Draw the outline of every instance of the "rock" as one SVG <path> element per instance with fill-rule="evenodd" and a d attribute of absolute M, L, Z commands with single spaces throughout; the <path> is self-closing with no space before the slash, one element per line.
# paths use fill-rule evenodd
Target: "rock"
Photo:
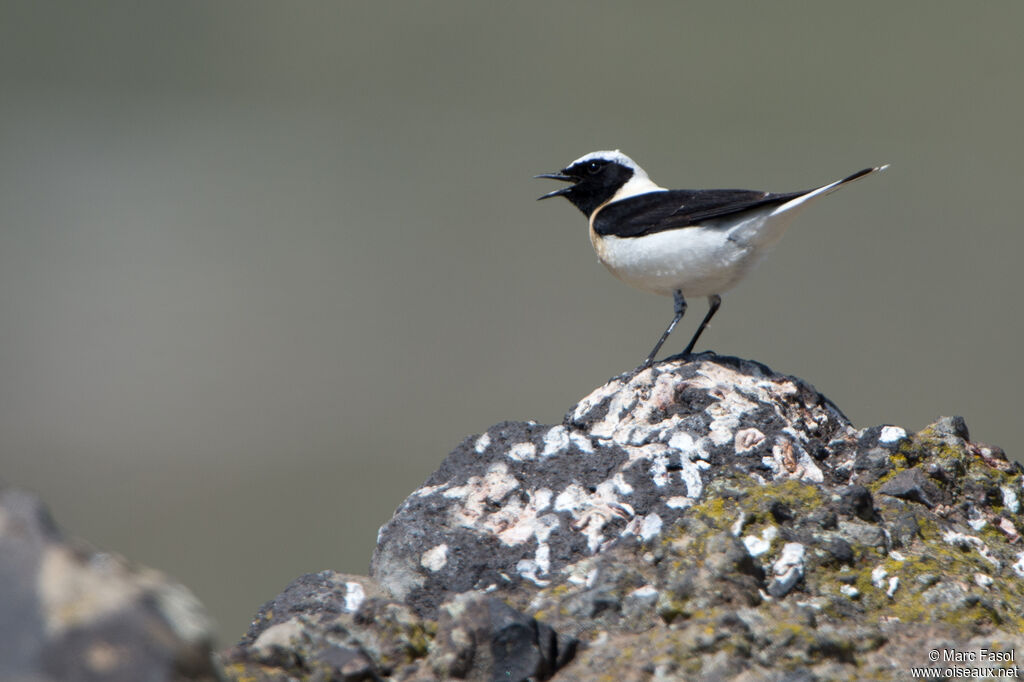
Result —
<path fill-rule="evenodd" d="M 783 548 L 782 553 L 773 565 L 774 578 L 768 585 L 767 591 L 772 597 L 779 598 L 785 596 L 804 575 L 804 556 L 805 550 L 804 546 L 798 543 L 787 543 Z"/>
<path fill-rule="evenodd" d="M 510 589 L 525 581 L 540 587 L 579 557 L 594 554 L 626 536 L 649 541 L 686 514 L 686 510 L 705 496 L 705 488 L 721 470 L 763 483 L 786 480 L 822 483 L 825 477 L 818 459 L 832 441 L 855 442 L 857 434 L 836 407 L 803 381 L 775 374 L 757 363 L 735 359 L 719 358 L 662 364 L 639 373 L 616 378 L 583 399 L 559 426 L 504 422 L 461 444 L 426 483 L 400 506 L 393 519 L 382 528 L 370 572 L 393 596 L 408 602 L 420 613 L 429 617 L 446 595 L 472 589 Z M 766 501 L 777 519 L 791 513 L 780 500 Z"/>
<path fill-rule="evenodd" d="M 498 599 L 482 593 L 472 592 L 459 595 L 441 607 L 437 633 L 429 660 L 431 669 L 440 679 L 499 680 L 547 679 L 560 667 L 572 658 L 577 641 L 570 637 L 560 637 L 551 627 L 515 610 Z"/>
<path fill-rule="evenodd" d="M 1024 551 L 1019 545 L 1022 471 L 996 448 L 970 442 L 962 418 L 943 419 L 915 434 L 893 425 L 856 430 L 836 407 L 807 384 L 748 361 L 702 355 L 613 379 L 586 397 L 557 425 L 505 421 L 461 443 L 381 530 L 368 579 L 325 575 L 305 579 L 264 608 L 246 639 L 228 654 L 230 679 L 284 680 L 314 669 L 325 679 L 476 680 L 708 679 L 735 680 L 907 678 L 910 666 L 930 666 L 928 650 L 976 645 L 994 651 L 1024 650 Z M 355 673 L 320 665 L 328 645 L 346 653 Z M 352 613 L 339 605 L 350 602 L 354 581 L 366 597 Z"/>
<path fill-rule="evenodd" d="M 242 642 L 222 654 L 230 678 L 240 680 L 282 680 L 316 673 L 324 679 L 341 681 L 376 680 L 394 675 L 427 655 L 429 642 L 425 623 L 406 606 L 387 598 L 384 592 L 372 579 L 326 571 L 297 578 L 278 597 L 261 607 Z"/>
<path fill-rule="evenodd" d="M 869 522 L 877 519 L 872 496 L 869 490 L 862 485 L 851 485 L 842 490 L 840 494 L 839 512 L 844 515 L 856 517 Z"/>
<path fill-rule="evenodd" d="M 44 682 L 169 680 L 174 681 L 219 679 L 212 655 L 212 626 L 198 601 L 187 589 L 151 569 L 133 565 L 116 555 L 101 552 L 62 535 L 37 497 L 24 491 L 8 487 L 0 488 L 0 679 Z"/>
<path fill-rule="evenodd" d="M 372 579 L 326 571 L 300 577 L 260 610 L 242 642 L 222 654 L 228 676 L 235 680 L 285 680 L 309 676 L 342 682 L 389 679 L 433 679 L 506 680 L 546 679 L 572 656 L 577 640 L 563 635 L 492 596 L 478 592 L 466 592 L 441 605 L 436 622 L 419 618 L 409 607 L 388 598 Z"/>
<path fill-rule="evenodd" d="M 908 469 L 904 469 L 888 480 L 878 488 L 879 493 L 919 503 L 931 508 L 943 501 L 943 495 L 937 486 L 927 479 L 920 467 L 915 467 Z"/>
<path fill-rule="evenodd" d="M 851 480 L 856 483 L 864 485 L 869 485 L 889 473 L 893 467 L 890 452 L 882 448 L 874 448 L 869 450 L 858 452 L 853 461 L 853 467 L 855 474 Z"/>
<path fill-rule="evenodd" d="M 840 564 L 852 565 L 855 559 L 855 555 L 851 546 L 846 540 L 837 537 L 830 540 L 825 544 L 825 548 L 833 561 Z"/>

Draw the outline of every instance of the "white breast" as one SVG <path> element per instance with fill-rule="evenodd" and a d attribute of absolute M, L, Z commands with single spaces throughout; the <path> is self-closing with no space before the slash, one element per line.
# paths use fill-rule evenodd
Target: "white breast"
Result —
<path fill-rule="evenodd" d="M 680 289 L 685 297 L 721 294 L 734 286 L 747 275 L 770 245 L 780 237 L 790 216 L 772 215 L 767 210 L 749 216 L 747 220 L 736 223 L 734 218 L 726 225 L 712 224 L 706 227 L 691 227 L 669 230 L 640 237 L 624 238 L 597 235 L 591 226 L 591 240 L 600 261 L 619 279 L 639 289 L 668 296 Z"/>

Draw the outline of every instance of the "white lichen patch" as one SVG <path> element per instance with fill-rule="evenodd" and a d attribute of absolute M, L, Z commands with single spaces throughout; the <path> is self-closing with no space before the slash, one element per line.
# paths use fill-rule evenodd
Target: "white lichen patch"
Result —
<path fill-rule="evenodd" d="M 540 574 L 545 572 L 545 569 L 542 569 L 535 560 L 527 559 L 523 559 L 516 563 L 516 572 L 523 578 L 532 582 L 540 587 L 544 587 L 550 584 L 550 580 L 541 578 Z M 547 549 L 547 544 L 544 548 Z"/>
<path fill-rule="evenodd" d="M 664 523 L 658 514 L 654 513 L 644 516 L 638 516 L 631 519 L 622 530 L 618 536 L 622 537 L 631 535 L 639 537 L 645 541 L 649 541 L 658 535 L 661 531 Z"/>
<path fill-rule="evenodd" d="M 680 453 L 679 458 L 679 476 L 686 488 L 686 497 L 696 500 L 701 497 L 703 490 L 703 481 L 700 475 L 701 465 L 704 462 L 695 462 L 691 460 L 688 453 Z"/>
<path fill-rule="evenodd" d="M 366 597 L 362 583 L 351 581 L 345 583 L 346 591 L 344 602 L 344 610 L 348 613 L 353 613 L 359 609 Z"/>
<path fill-rule="evenodd" d="M 632 518 L 635 514 L 632 506 L 622 500 L 614 479 L 600 483 L 592 494 L 578 484 L 571 484 L 556 497 L 554 504 L 554 511 L 568 512 L 573 518 L 572 528 L 586 535 L 589 550 L 594 553 L 605 540 L 603 531 L 608 522 L 614 518 Z"/>
<path fill-rule="evenodd" d="M 780 576 L 785 574 L 795 567 L 799 567 L 802 571 L 805 552 L 805 547 L 800 543 L 786 543 L 783 547 L 780 557 L 776 561 L 773 566 L 773 571 L 775 575 Z"/>
<path fill-rule="evenodd" d="M 761 431 L 756 428 L 746 428 L 736 432 L 734 440 L 734 447 L 737 454 L 743 454 L 757 447 L 766 437 Z"/>
<path fill-rule="evenodd" d="M 485 432 L 477 438 L 474 447 L 475 452 L 479 454 L 483 454 L 489 446 L 491 442 L 491 439 L 489 434 Z"/>
<path fill-rule="evenodd" d="M 888 571 L 882 566 L 878 566 L 871 572 L 871 581 L 874 586 L 881 589 L 887 584 L 885 580 L 888 576 Z"/>
<path fill-rule="evenodd" d="M 772 541 L 778 536 L 778 529 L 774 526 L 768 526 L 762 532 L 760 536 L 750 535 L 744 537 L 743 542 L 749 554 L 755 558 L 762 556 L 770 550 Z"/>
<path fill-rule="evenodd" d="M 618 442 L 622 438 L 614 436 L 620 431 L 623 420 L 627 420 L 633 408 L 639 401 L 639 387 L 635 386 L 636 376 L 627 387 L 616 381 L 611 382 L 593 393 L 582 401 L 578 406 L 575 414 L 580 419 L 590 411 L 594 405 L 598 404 L 609 395 L 613 395 L 609 404 L 605 417 L 590 428 L 591 436 L 602 439 L 612 439 Z M 593 398 L 599 398 L 591 403 Z"/>
<path fill-rule="evenodd" d="M 696 501 L 703 492 L 703 480 L 700 475 L 701 470 L 710 466 L 708 462 L 699 458 L 707 455 L 702 449 L 695 446 L 688 450 L 674 448 L 658 443 L 650 444 L 630 449 L 630 462 L 623 468 L 629 468 L 635 461 L 648 460 L 648 473 L 654 485 L 660 488 L 673 484 L 673 469 L 678 473 L 678 479 L 686 488 L 686 497 Z M 684 444 L 687 439 L 677 439 L 678 444 L 681 440 Z"/>
<path fill-rule="evenodd" d="M 805 547 L 799 543 L 788 543 L 783 546 L 781 554 L 772 566 L 772 571 L 775 576 L 773 583 L 774 590 L 770 590 L 774 594 L 785 594 L 804 576 L 804 565 Z"/>
<path fill-rule="evenodd" d="M 638 599 L 646 601 L 656 599 L 659 595 L 657 588 L 652 585 L 648 584 L 633 590 L 625 596 L 628 598 Z"/>
<path fill-rule="evenodd" d="M 483 528 L 493 534 L 507 546 L 520 545 L 534 538 L 542 536 L 546 539 L 552 524 L 557 527 L 559 518 L 555 515 L 541 513 L 550 508 L 553 494 L 549 489 L 542 488 L 533 492 L 526 503 L 518 497 L 511 498 L 499 509 L 488 515 L 482 522 Z"/>
<path fill-rule="evenodd" d="M 899 584 L 899 578 L 896 576 L 891 576 L 888 581 L 888 586 L 886 590 L 886 594 L 889 598 L 893 598 L 896 591 L 897 591 Z"/>
<path fill-rule="evenodd" d="M 1003 505 L 1010 513 L 1018 513 L 1020 510 L 1020 503 L 1018 495 L 1011 486 L 1002 486 L 1001 490 L 1003 501 Z"/>
<path fill-rule="evenodd" d="M 657 378 L 651 391 L 648 401 L 652 409 L 662 410 L 663 411 L 668 409 L 675 403 L 676 395 L 678 390 L 684 382 L 682 379 L 673 373 L 662 373 Z"/>
<path fill-rule="evenodd" d="M 536 459 L 537 455 L 537 447 L 531 442 L 527 441 L 514 444 L 509 449 L 507 456 L 514 461 L 527 461 Z"/>
<path fill-rule="evenodd" d="M 774 479 L 785 478 L 791 478 L 819 483 L 824 482 L 824 476 L 821 470 L 800 444 L 785 436 L 778 436 L 773 446 L 771 455 L 762 456 L 762 462 L 772 470 Z"/>
<path fill-rule="evenodd" d="M 421 566 L 433 572 L 437 572 L 444 568 L 447 563 L 448 545 L 444 542 L 422 553 L 420 561 Z"/>
<path fill-rule="evenodd" d="M 662 413 L 670 408 L 676 401 L 676 395 L 686 383 L 684 379 L 676 374 L 671 372 L 659 374 L 649 389 L 644 391 L 644 397 L 632 412 L 631 421 L 643 424 L 652 424 L 659 420 L 654 417 L 655 412 Z M 637 384 L 647 384 L 649 380 L 638 382 L 634 380 L 630 385 L 636 388 L 641 388 Z M 645 373 L 641 373 L 638 377 Z"/>
<path fill-rule="evenodd" d="M 623 387 L 623 380 L 612 380 L 593 391 L 579 402 L 573 413 L 573 419 L 576 421 L 582 421 L 597 406 L 604 402 L 608 397 L 613 395 Z"/>
<path fill-rule="evenodd" d="M 609 480 L 602 484 L 610 486 L 616 492 L 623 495 L 631 495 L 634 491 L 633 486 L 627 482 L 623 473 L 619 472 L 614 475 Z"/>
<path fill-rule="evenodd" d="M 592 441 L 586 435 L 575 432 L 570 435 L 570 440 L 578 449 L 587 454 L 594 454 L 594 449 Z"/>
<path fill-rule="evenodd" d="M 568 431 L 564 425 L 558 425 L 548 430 L 544 437 L 544 446 L 541 455 L 547 457 L 562 453 L 568 448 L 570 441 Z"/>
<path fill-rule="evenodd" d="M 591 582 L 591 575 L 596 577 L 597 569 L 592 567 L 592 562 L 587 560 L 583 560 L 568 565 L 562 568 L 562 573 L 565 577 L 567 583 L 576 586 L 584 586 Z"/>
<path fill-rule="evenodd" d="M 694 505 L 694 500 L 690 498 L 681 496 L 672 496 L 665 501 L 667 507 L 675 509 L 684 509 Z"/>
<path fill-rule="evenodd" d="M 653 513 L 644 517 L 639 530 L 639 536 L 645 541 L 649 541 L 658 535 L 661 531 L 664 523 L 658 514 Z"/>
<path fill-rule="evenodd" d="M 1022 553 L 1017 554 L 1017 560 L 1011 567 L 1012 569 L 1019 577 L 1024 578 L 1024 552 L 1020 552 Z"/>
<path fill-rule="evenodd" d="M 776 381 L 744 374 L 739 374 L 723 366 L 712 364 L 703 364 L 699 373 L 706 381 L 696 385 L 708 389 L 710 394 L 717 399 L 706 410 L 712 418 L 708 436 L 717 446 L 735 441 L 735 433 L 742 417 L 755 409 L 761 404 L 785 404 L 789 397 L 799 392 L 798 387 L 790 381 Z M 778 414 L 786 421 L 791 421 L 782 413 Z"/>
<path fill-rule="evenodd" d="M 547 573 L 550 568 L 550 546 L 547 541 L 551 531 L 558 527 L 557 518 L 550 515 L 545 519 L 553 519 L 556 523 L 547 524 L 547 533 L 542 533 L 538 530 L 538 546 L 535 554 L 534 561 L 540 572 Z"/>
<path fill-rule="evenodd" d="M 669 452 L 663 445 L 657 444 L 652 444 L 639 449 L 647 454 L 646 458 L 650 460 L 649 473 L 654 485 L 660 488 L 669 484 L 670 480 L 668 470 L 669 460 Z"/>
<path fill-rule="evenodd" d="M 722 445 L 733 441 L 742 416 L 757 407 L 755 403 L 745 398 L 738 393 L 730 391 L 723 392 L 720 400 L 709 405 L 706 411 L 712 418 L 709 428 L 708 438 L 716 445 Z"/>
<path fill-rule="evenodd" d="M 745 511 L 740 511 L 740 512 L 736 520 L 731 527 L 730 532 L 735 537 L 739 537 L 741 534 L 750 517 Z"/>
<path fill-rule="evenodd" d="M 442 492 L 445 498 L 460 500 L 450 508 L 453 525 L 472 527 L 484 516 L 486 507 L 503 499 L 510 492 L 520 486 L 518 480 L 509 473 L 507 465 L 503 463 L 491 464 L 485 476 L 471 476 L 464 485 L 452 487 Z"/>
<path fill-rule="evenodd" d="M 767 378 L 756 383 L 766 391 L 768 401 L 775 403 L 784 403 L 799 395 L 800 389 L 794 382 L 789 380 L 779 381 Z"/>
<path fill-rule="evenodd" d="M 642 445 L 658 438 L 663 440 L 666 433 L 682 430 L 679 416 L 663 418 L 664 411 L 675 402 L 682 386 L 706 391 L 715 399 L 706 409 L 712 420 L 706 437 L 716 446 L 732 442 L 742 417 L 779 394 L 797 390 L 795 386 L 781 387 L 770 381 L 736 372 L 730 369 L 709 363 L 701 365 L 696 375 L 685 380 L 673 372 L 661 372 L 653 382 L 649 370 L 638 373 L 625 384 L 620 380 L 613 381 L 591 394 L 581 402 L 574 413 L 575 419 L 582 419 L 599 404 L 607 402 L 607 411 L 603 419 L 591 427 L 591 436 L 628 445 Z"/>
<path fill-rule="evenodd" d="M 989 548 L 980 538 L 960 533 L 952 530 L 947 530 L 943 536 L 943 540 L 947 543 L 962 549 L 975 549 L 981 557 L 998 569 L 1001 565 L 1000 561 L 994 556 Z"/>
<path fill-rule="evenodd" d="M 555 513 L 537 517 L 537 521 L 534 525 L 534 535 L 537 541 L 537 548 L 532 559 L 524 559 L 517 562 L 516 570 L 521 576 L 542 587 L 551 582 L 540 577 L 541 574 L 547 574 L 550 569 L 550 546 L 548 542 L 550 534 L 561 524 Z"/>
<path fill-rule="evenodd" d="M 907 433 L 903 428 L 896 426 L 886 426 L 881 429 L 879 437 L 879 443 L 887 445 L 895 444 L 901 440 L 907 438 Z"/>
<path fill-rule="evenodd" d="M 702 448 L 698 448 L 697 442 L 691 434 L 681 430 L 674 433 L 670 436 L 667 444 L 669 448 L 689 453 L 693 451 L 700 450 L 698 454 L 698 458 L 706 458 L 706 453 Z"/>
<path fill-rule="evenodd" d="M 997 525 L 1002 532 L 1007 535 L 1010 542 L 1016 542 L 1020 536 L 1014 523 L 1007 518 L 1001 517 L 999 520 Z"/>

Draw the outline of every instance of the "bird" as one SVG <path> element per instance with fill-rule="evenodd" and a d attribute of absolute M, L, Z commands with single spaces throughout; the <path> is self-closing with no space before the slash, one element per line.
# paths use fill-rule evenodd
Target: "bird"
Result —
<path fill-rule="evenodd" d="M 784 193 L 732 189 L 672 190 L 657 185 L 640 166 L 629 157 L 617 150 L 590 152 L 559 171 L 534 176 L 571 183 L 537 198 L 565 197 L 588 218 L 590 240 L 600 262 L 618 279 L 643 291 L 673 297 L 674 316 L 639 369 L 650 367 L 659 351 L 686 312 L 688 297 L 707 297 L 709 309 L 682 354 L 688 357 L 722 303 L 722 294 L 737 285 L 783 235 L 793 215 L 807 203 L 863 177 L 888 168 L 888 164 L 866 168 L 841 179 L 809 190 Z"/>

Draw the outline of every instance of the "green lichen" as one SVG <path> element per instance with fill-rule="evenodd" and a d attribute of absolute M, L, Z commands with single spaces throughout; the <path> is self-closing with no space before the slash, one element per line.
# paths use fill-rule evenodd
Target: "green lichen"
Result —
<path fill-rule="evenodd" d="M 248 668 L 245 664 L 237 663 L 224 665 L 222 669 L 227 679 L 233 682 L 258 682 L 260 678 L 250 674 Z"/>
<path fill-rule="evenodd" d="M 411 627 L 403 628 L 403 639 L 404 651 L 410 662 L 424 657 L 428 654 L 430 641 L 434 638 L 437 630 L 437 623 L 432 621 L 427 622 L 415 625 Z"/>
<path fill-rule="evenodd" d="M 900 561 L 890 556 L 877 563 L 865 562 L 852 573 L 855 577 L 853 584 L 860 592 L 859 607 L 876 617 L 889 616 L 906 623 L 943 623 L 963 628 L 976 629 L 1011 624 L 1017 629 L 1024 628 L 1024 617 L 1016 606 L 1024 596 L 1024 586 L 1012 579 L 996 580 L 988 589 L 978 587 L 973 580 L 976 573 L 992 574 L 995 568 L 975 551 L 964 551 L 941 540 L 937 535 L 937 524 L 929 520 L 923 533 L 933 539 L 903 553 L 904 560 Z M 926 574 L 964 586 L 967 597 L 954 603 L 928 603 L 926 594 L 933 584 L 923 584 L 917 579 Z M 851 574 L 837 571 L 818 570 L 813 577 L 822 594 L 826 585 L 829 592 L 838 592 L 840 586 Z M 872 572 L 880 566 L 887 571 L 881 588 L 872 583 Z M 892 597 L 886 594 L 891 577 L 899 578 L 899 585 Z"/>
<path fill-rule="evenodd" d="M 824 501 L 824 494 L 818 485 L 794 479 L 779 480 L 762 484 L 750 477 L 738 475 L 727 483 L 729 488 L 709 491 L 707 499 L 691 508 L 692 515 L 718 531 L 731 529 L 741 512 L 747 515 L 746 526 L 752 528 L 769 524 L 776 525 L 770 511 L 773 505 L 782 503 L 798 515 L 805 511 L 820 507 Z"/>
<path fill-rule="evenodd" d="M 805 509 L 814 509 L 821 506 L 823 502 L 823 491 L 819 485 L 794 479 L 779 480 L 763 485 L 753 484 L 742 501 L 746 510 L 753 512 L 769 513 L 770 506 L 776 502 L 780 502 L 790 507 L 795 513 Z"/>
<path fill-rule="evenodd" d="M 727 509 L 723 498 L 715 497 L 696 505 L 692 509 L 693 515 L 704 520 L 708 523 L 716 528 L 721 529 L 728 520 L 733 510 Z"/>

